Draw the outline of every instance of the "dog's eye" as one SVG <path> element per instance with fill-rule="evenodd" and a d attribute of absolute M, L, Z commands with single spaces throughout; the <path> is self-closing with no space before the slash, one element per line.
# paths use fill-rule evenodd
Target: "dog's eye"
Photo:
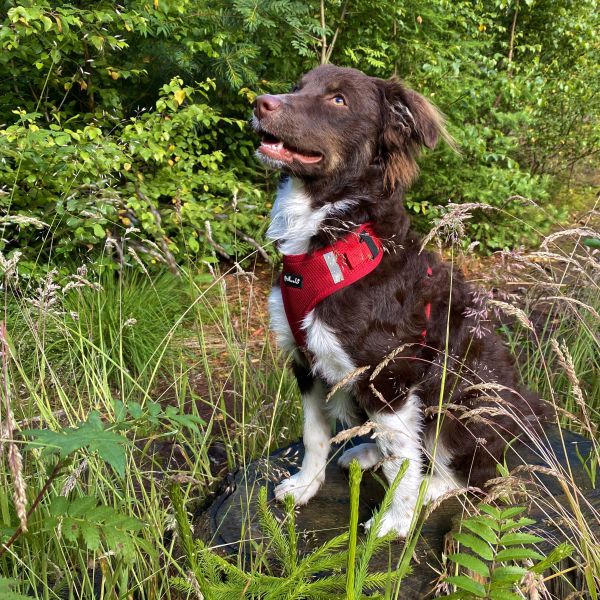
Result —
<path fill-rule="evenodd" d="M 332 102 L 337 105 L 341 106 L 345 106 L 346 105 L 346 101 L 344 97 L 342 95 L 338 94 L 332 98 Z"/>
<path fill-rule="evenodd" d="M 291 93 L 295 93 L 296 92 L 300 89 L 299 85 L 294 85 L 291 90 Z"/>

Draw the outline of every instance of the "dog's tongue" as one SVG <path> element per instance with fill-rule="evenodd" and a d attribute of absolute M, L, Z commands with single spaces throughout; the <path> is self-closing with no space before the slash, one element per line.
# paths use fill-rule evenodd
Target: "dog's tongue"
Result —
<path fill-rule="evenodd" d="M 275 142 L 271 142 L 263 140 L 259 148 L 259 151 L 273 159 L 290 163 L 296 160 L 305 163 L 315 163 L 320 161 L 322 157 L 319 155 L 315 156 L 305 155 L 295 151 L 293 151 L 285 147 L 283 142 L 279 141 Z"/>

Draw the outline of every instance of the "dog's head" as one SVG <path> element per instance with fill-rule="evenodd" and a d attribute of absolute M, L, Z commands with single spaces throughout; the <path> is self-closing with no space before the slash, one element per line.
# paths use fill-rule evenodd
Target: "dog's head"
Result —
<path fill-rule="evenodd" d="M 359 177 L 374 164 L 381 167 L 387 185 L 392 188 L 397 185 L 408 186 L 419 171 L 415 160 L 422 146 L 433 148 L 441 136 L 448 139 L 440 112 L 421 95 L 405 87 L 396 79 L 384 80 L 368 76 L 355 69 L 324 65 L 307 72 L 289 94 L 258 96 L 254 110 L 253 126 L 262 139 L 257 154 L 265 163 L 305 179 L 331 178 L 343 172 Z"/>

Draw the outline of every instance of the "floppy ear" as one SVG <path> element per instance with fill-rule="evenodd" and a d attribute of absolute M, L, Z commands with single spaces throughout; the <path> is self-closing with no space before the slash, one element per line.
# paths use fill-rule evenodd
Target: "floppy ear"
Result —
<path fill-rule="evenodd" d="M 406 88 L 396 79 L 376 80 L 382 95 L 382 131 L 380 143 L 380 156 L 384 164 L 384 175 L 386 183 L 392 188 L 399 184 L 407 188 L 416 177 L 419 171 L 416 159 L 424 145 L 431 149 L 437 145 L 439 138 L 443 137 L 451 143 L 451 138 L 445 129 L 443 116 L 431 103 L 418 93 Z"/>

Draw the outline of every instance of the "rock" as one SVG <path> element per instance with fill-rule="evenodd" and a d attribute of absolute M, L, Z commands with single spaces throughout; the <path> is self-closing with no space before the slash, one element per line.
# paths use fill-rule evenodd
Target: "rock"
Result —
<path fill-rule="evenodd" d="M 571 478 L 587 498 L 580 505 L 589 523 L 597 522 L 600 505 L 600 493 L 592 490 L 591 482 L 583 466 L 583 461 L 593 450 L 592 442 L 576 434 L 563 430 L 555 429 L 549 433 L 547 442 L 540 451 L 519 442 L 506 452 L 507 466 L 520 480 L 512 480 L 515 493 L 526 486 L 528 491 L 527 498 L 516 498 L 517 503 L 528 502 L 530 515 L 538 521 L 532 531 L 549 541 L 541 549 L 547 551 L 568 537 L 568 526 L 563 525 L 561 534 L 553 522 L 569 513 L 569 500 L 556 473 L 561 472 L 563 477 Z M 299 470 L 303 454 L 303 444 L 298 442 L 259 459 L 229 477 L 227 486 L 209 509 L 198 517 L 196 533 L 208 544 L 230 554 L 243 553 L 249 556 L 252 552 L 252 541 L 264 538 L 257 519 L 257 501 L 259 488 L 266 485 L 273 510 L 277 513 L 280 509 L 273 496 L 275 483 Z M 302 532 L 299 552 L 305 553 L 345 530 L 349 521 L 350 508 L 348 474 L 337 465 L 338 456 L 352 441 L 356 444 L 369 440 L 356 438 L 343 447 L 337 447 L 330 458 L 326 473 L 326 481 L 315 498 L 297 511 L 297 529 Z M 412 561 L 412 572 L 403 580 L 399 598 L 429 598 L 443 569 L 442 558 L 446 536 L 463 512 L 464 497 L 445 500 L 424 522 Z M 361 486 L 359 523 L 368 520 L 383 498 L 384 488 L 380 474 L 365 472 Z M 403 542 L 394 542 L 372 560 L 372 569 L 384 571 L 396 564 L 402 552 Z M 559 578 L 554 579 L 555 588 L 560 585 Z"/>

